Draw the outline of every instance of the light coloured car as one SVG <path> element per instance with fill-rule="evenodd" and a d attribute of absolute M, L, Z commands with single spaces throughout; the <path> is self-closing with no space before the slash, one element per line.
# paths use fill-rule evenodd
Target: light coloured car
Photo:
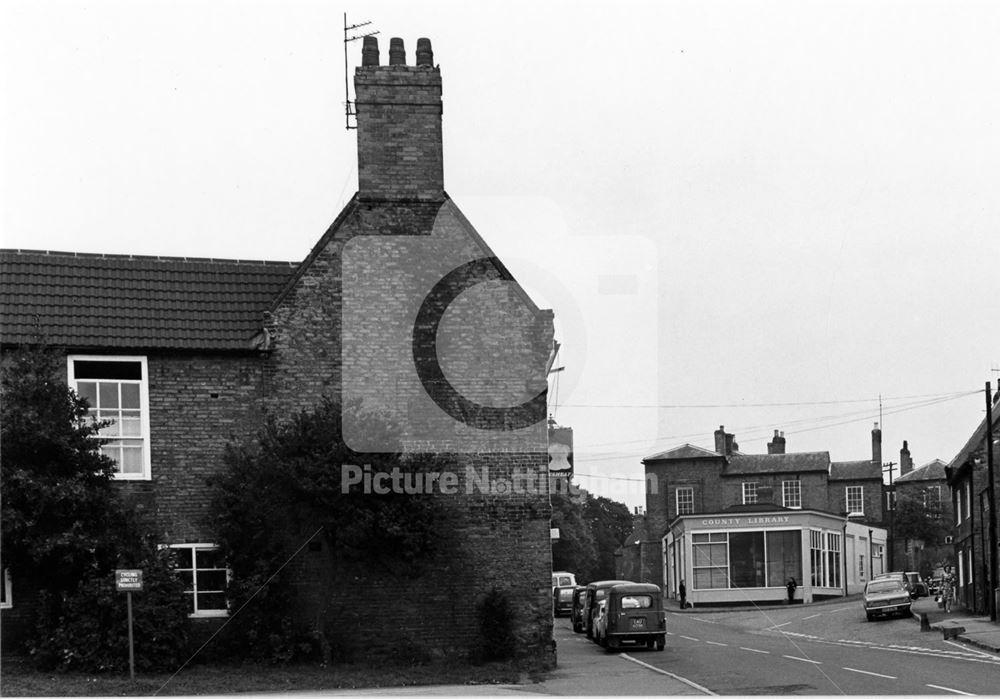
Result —
<path fill-rule="evenodd" d="M 869 581 L 864 590 L 862 602 L 868 621 L 872 620 L 875 616 L 904 615 L 909 615 L 911 611 L 911 603 L 910 592 L 902 582 L 895 578 L 884 578 Z"/>

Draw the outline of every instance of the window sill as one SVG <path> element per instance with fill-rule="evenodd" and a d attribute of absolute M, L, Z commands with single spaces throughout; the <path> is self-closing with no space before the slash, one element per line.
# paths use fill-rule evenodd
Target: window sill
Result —
<path fill-rule="evenodd" d="M 219 610 L 217 611 L 202 611 L 194 613 L 188 615 L 188 618 L 197 619 L 223 618 L 229 616 L 229 610 Z"/>

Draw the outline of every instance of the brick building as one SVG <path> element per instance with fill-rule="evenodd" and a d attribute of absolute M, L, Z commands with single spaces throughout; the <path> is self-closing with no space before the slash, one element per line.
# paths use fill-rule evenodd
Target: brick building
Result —
<path fill-rule="evenodd" d="M 925 515 L 939 525 L 942 532 L 950 530 L 954 520 L 954 509 L 945 471 L 947 464 L 939 459 L 935 459 L 915 469 L 907 441 L 904 441 L 900 453 L 900 475 L 893 480 L 890 497 L 898 510 L 900 501 L 908 500 L 923 508 Z M 936 536 L 911 538 L 900 535 L 894 537 L 894 560 L 897 568 L 929 575 L 946 564 L 954 564 L 953 532 Z"/>
<path fill-rule="evenodd" d="M 742 454 L 733 436 L 720 427 L 715 433 L 715 451 L 688 444 L 643 459 L 647 487 L 645 517 L 620 552 L 620 577 L 663 586 L 669 596 L 675 597 L 681 579 L 686 583 L 688 599 L 696 603 L 733 603 L 743 601 L 774 601 L 782 599 L 787 578 L 796 577 L 803 600 L 854 593 L 874 573 L 884 571 L 885 531 L 882 527 L 881 431 L 876 427 L 872 434 L 873 454 L 871 461 L 832 462 L 828 452 L 786 453 L 784 435 L 777 430 L 766 454 Z"/>
<path fill-rule="evenodd" d="M 302 262 L 274 262 L 6 250 L 0 252 L 3 347 L 43 339 L 66 354 L 67 381 L 103 416 L 114 416 L 117 433 L 104 449 L 117 461 L 123 494 L 153 512 L 163 540 L 178 548 L 200 587 L 191 597 L 194 622 L 207 628 L 228 614 L 207 516 L 206 478 L 219 470 L 227 440 L 250 436 L 266 412 L 284 416 L 316 407 L 325 396 L 388 413 L 405 428 L 404 441 L 409 452 L 448 453 L 460 464 L 456 496 L 445 495 L 449 514 L 446 561 L 405 584 L 377 569 L 330 567 L 322 546 L 310 546 L 293 561 L 304 606 L 299 617 L 323 627 L 337 623 L 326 614 L 331 600 L 366 611 L 360 641 L 376 645 L 405 640 L 445 653 L 465 654 L 479 642 L 476 602 L 493 587 L 510 592 L 516 600 L 515 632 L 525 652 L 547 658 L 552 637 L 546 404 L 546 377 L 553 354 L 553 315 L 535 306 L 443 189 L 441 76 L 427 39 L 418 40 L 415 65 L 407 65 L 402 40 L 392 39 L 389 65 L 381 65 L 377 41 L 367 36 L 355 77 L 359 190 Z M 30 617 L 32 596 L 26 578 L 14 571 L 4 592 L 3 629 L 8 643 Z M 344 425 L 348 445 L 358 451 L 379 451 L 379 444 Z M 519 476 L 537 486 L 514 491 L 490 486 Z"/>
<path fill-rule="evenodd" d="M 1000 380 L 992 408 L 992 423 L 989 429 L 985 418 L 944 470 L 951 492 L 954 521 L 954 571 L 957 581 L 956 600 L 967 609 L 979 613 L 989 613 L 999 594 L 990 586 L 991 554 L 989 524 L 990 500 L 986 444 L 987 436 L 993 440 L 994 470 L 1000 460 L 997 438 L 1000 434 L 1000 409 L 996 396 L 1000 396 Z"/>

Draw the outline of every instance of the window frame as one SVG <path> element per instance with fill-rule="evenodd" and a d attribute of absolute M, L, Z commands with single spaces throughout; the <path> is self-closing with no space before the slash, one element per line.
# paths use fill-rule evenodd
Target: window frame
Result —
<path fill-rule="evenodd" d="M 793 480 L 786 480 L 782 481 L 782 506 L 789 509 L 802 509 L 801 481 L 797 479 Z M 794 494 L 797 500 L 797 504 L 789 504 L 790 494 Z M 791 484 L 794 484 L 794 488 L 790 488 Z"/>
<path fill-rule="evenodd" d="M 224 568 L 211 568 L 199 569 L 197 562 L 197 550 L 212 551 L 218 551 L 219 545 L 212 543 L 199 542 L 197 543 L 187 543 L 169 544 L 168 548 L 174 550 L 187 549 L 191 551 L 192 568 L 175 567 L 175 572 L 186 571 L 192 571 L 192 589 L 183 591 L 185 596 L 190 596 L 191 602 L 191 611 L 188 615 L 189 618 L 212 618 L 227 617 L 230 613 L 228 595 L 226 599 L 226 609 L 198 610 L 198 570 L 211 571 L 225 570 L 226 576 L 226 586 L 221 592 L 226 593 L 232 576 L 231 571 L 228 565 Z M 210 590 L 206 592 L 220 592 L 217 590 Z"/>
<path fill-rule="evenodd" d="M 849 485 L 845 487 L 845 506 L 848 516 L 864 516 L 864 487 L 861 485 Z M 858 509 L 851 506 L 852 499 L 851 494 L 852 490 L 857 490 L 856 499 L 860 506 Z"/>
<path fill-rule="evenodd" d="M 691 486 L 679 486 L 675 488 L 675 505 L 677 516 L 694 514 L 694 488 Z M 682 492 L 691 497 L 688 503 L 689 507 L 686 511 L 682 511 L 681 504 L 681 496 Z"/>
<path fill-rule="evenodd" d="M 758 502 L 757 481 L 750 481 L 748 482 L 742 482 L 742 505 L 755 504 Z"/>
<path fill-rule="evenodd" d="M 69 354 L 67 358 L 67 383 L 75 392 L 79 393 L 79 382 L 91 380 L 86 378 L 80 379 L 76 378 L 75 361 L 96 361 L 129 363 L 134 362 L 140 365 L 142 378 L 138 382 L 129 379 L 129 383 L 137 383 L 139 387 L 139 394 L 140 426 L 142 445 L 142 473 L 127 474 L 122 472 L 116 467 L 113 476 L 116 480 L 151 481 L 151 440 L 149 410 L 149 385 L 148 364 L 146 356 L 132 355 L 103 355 Z"/>
<path fill-rule="evenodd" d="M 0 601 L 0 609 L 9 609 L 13 607 L 12 590 L 12 582 L 9 568 L 3 568 L 2 573 L 2 587 L 3 597 Z"/>

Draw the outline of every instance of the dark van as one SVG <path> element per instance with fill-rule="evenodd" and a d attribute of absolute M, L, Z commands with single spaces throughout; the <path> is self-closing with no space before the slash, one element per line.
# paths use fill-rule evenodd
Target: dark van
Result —
<path fill-rule="evenodd" d="M 644 645 L 662 651 L 665 646 L 665 614 L 662 604 L 662 593 L 658 586 L 651 584 L 620 584 L 607 589 L 604 602 L 595 621 L 594 638 L 601 646 L 612 649 L 619 649 L 625 644 Z"/>
<path fill-rule="evenodd" d="M 620 584 L 631 583 L 631 581 L 621 580 L 604 580 L 591 583 L 586 586 L 587 592 L 586 604 L 583 615 L 584 630 L 587 638 L 593 639 L 593 625 L 599 605 L 604 600 L 607 590 L 612 587 Z"/>

